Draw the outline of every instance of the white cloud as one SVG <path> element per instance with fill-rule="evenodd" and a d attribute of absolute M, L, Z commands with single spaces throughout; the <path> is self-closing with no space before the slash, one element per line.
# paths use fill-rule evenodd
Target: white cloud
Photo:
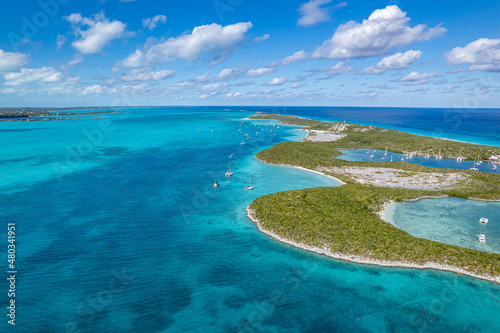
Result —
<path fill-rule="evenodd" d="M 0 72 L 5 72 L 18 70 L 23 65 L 27 63 L 27 55 L 22 53 L 20 53 L 6 52 L 1 49 L 0 50 Z"/>
<path fill-rule="evenodd" d="M 339 26 L 332 37 L 326 41 L 313 52 L 312 57 L 317 58 L 340 59 L 369 57 L 388 53 L 397 48 L 405 46 L 417 41 L 427 40 L 441 35 L 447 30 L 439 25 L 433 28 L 426 30 L 426 25 L 421 24 L 414 27 L 409 26 L 410 18 L 406 16 L 406 12 L 401 11 L 398 6 L 392 5 L 382 9 L 375 10 L 369 17 L 361 23 L 353 21 L 348 22 Z"/>
<path fill-rule="evenodd" d="M 214 23 L 197 27 L 190 33 L 182 35 L 176 38 L 172 37 L 165 41 L 157 44 L 147 43 L 142 50 L 139 49 L 122 61 L 118 63 L 119 66 L 131 68 L 135 68 L 153 66 L 160 63 L 168 62 L 178 60 L 184 60 L 190 62 L 195 62 L 203 55 L 208 53 L 215 54 L 215 61 L 219 60 L 234 50 L 244 38 L 245 34 L 252 26 L 251 22 L 242 22 L 231 25 L 223 26 Z"/>
<path fill-rule="evenodd" d="M 369 86 L 369 88 L 386 89 L 394 89 L 394 87 L 386 85 L 387 84 L 381 83 L 383 84 L 377 84 Z"/>
<path fill-rule="evenodd" d="M 344 0 L 344 2 L 342 2 L 334 6 L 333 9 L 340 9 L 348 5 L 347 4 Z"/>
<path fill-rule="evenodd" d="M 211 92 L 212 94 L 217 93 L 227 88 L 227 84 L 225 83 L 216 83 L 214 84 L 208 84 L 201 87 L 202 90 L 205 91 Z"/>
<path fill-rule="evenodd" d="M 82 95 L 97 94 L 102 94 L 104 91 L 104 87 L 100 85 L 92 85 L 94 86 L 85 87 L 81 92 Z"/>
<path fill-rule="evenodd" d="M 468 44 L 464 47 L 457 47 L 448 52 L 444 55 L 449 65 L 453 65 L 466 64 L 470 65 L 468 69 L 470 71 L 482 70 L 485 71 L 494 71 L 492 72 L 500 71 L 500 39 L 481 38 Z"/>
<path fill-rule="evenodd" d="M 354 69 L 354 67 L 346 66 L 346 63 L 341 61 L 342 62 L 339 62 L 335 65 L 331 67 L 317 69 L 315 68 L 310 69 L 309 72 L 314 73 L 320 73 L 324 72 L 328 75 L 330 76 L 334 76 L 348 73 Z"/>
<path fill-rule="evenodd" d="M 330 9 L 322 7 L 324 5 L 332 2 L 332 0 L 312 0 L 308 2 L 300 5 L 299 11 L 301 15 L 299 19 L 297 24 L 301 26 L 305 26 L 307 27 L 315 25 L 321 22 L 329 21 L 330 17 L 329 10 Z"/>
<path fill-rule="evenodd" d="M 303 50 L 296 52 L 292 55 L 280 60 L 274 61 L 267 66 L 270 67 L 285 66 L 295 62 L 308 59 L 309 55 L 304 51 Z"/>
<path fill-rule="evenodd" d="M 291 85 L 291 88 L 297 89 L 298 88 L 304 87 L 306 85 L 302 83 L 295 83 Z"/>
<path fill-rule="evenodd" d="M 147 28 L 150 30 L 154 30 L 152 29 L 156 28 L 158 23 L 164 23 L 167 21 L 167 17 L 164 15 L 157 15 L 152 18 L 143 19 L 142 22 L 143 28 Z"/>
<path fill-rule="evenodd" d="M 257 37 L 253 40 L 256 42 L 260 42 L 266 40 L 270 38 L 270 35 L 268 34 L 266 34 L 260 37 Z"/>
<path fill-rule="evenodd" d="M 63 67 L 67 68 L 65 67 L 70 67 L 77 64 L 82 62 L 84 59 L 84 57 L 83 56 L 79 54 L 75 54 L 73 58 Z"/>
<path fill-rule="evenodd" d="M 287 82 L 290 79 L 282 77 L 280 78 L 276 78 L 272 79 L 269 83 L 265 84 L 268 86 L 273 86 L 282 85 Z"/>
<path fill-rule="evenodd" d="M 411 73 L 405 76 L 398 79 L 397 81 L 401 82 L 405 82 L 405 85 L 414 85 L 427 83 L 430 78 L 440 77 L 441 73 L 437 72 L 429 73 L 424 73 L 420 74 L 417 72 L 411 72 Z"/>
<path fill-rule="evenodd" d="M 374 92 L 374 90 L 372 89 L 366 89 L 362 91 L 358 91 L 357 93 L 364 94 L 370 94 Z"/>
<path fill-rule="evenodd" d="M 281 61 L 281 64 L 285 66 L 298 61 L 307 59 L 308 56 L 306 52 L 302 50 L 302 51 L 295 52 L 294 54 L 285 58 Z"/>
<path fill-rule="evenodd" d="M 81 37 L 79 40 L 73 42 L 71 45 L 81 53 L 84 54 L 92 54 L 101 52 L 106 45 L 109 45 L 112 40 L 119 39 L 127 35 L 125 31 L 126 26 L 124 23 L 116 20 L 110 21 L 105 16 L 103 12 L 101 12 L 89 18 L 82 17 L 80 13 L 74 13 L 63 18 L 74 25 L 75 34 Z M 85 26 L 89 27 L 85 30 L 81 29 Z"/>
<path fill-rule="evenodd" d="M 255 69 L 251 69 L 247 72 L 245 76 L 249 78 L 258 77 L 271 74 L 275 72 L 276 70 L 275 68 L 265 67 L 260 67 L 262 68 Z"/>
<path fill-rule="evenodd" d="M 448 73 L 455 74 L 463 72 L 463 68 L 462 67 L 458 67 L 458 68 L 452 70 L 448 70 Z"/>
<path fill-rule="evenodd" d="M 67 39 L 67 37 L 63 35 L 58 35 L 57 38 L 56 42 L 57 46 L 57 50 L 60 50 L 65 43 L 66 43 Z"/>
<path fill-rule="evenodd" d="M 405 92 L 426 92 L 430 90 L 429 88 L 420 88 L 418 89 L 407 89 L 403 91 Z"/>
<path fill-rule="evenodd" d="M 63 75 L 61 72 L 57 72 L 53 67 L 45 67 L 41 68 L 37 68 L 33 69 L 22 68 L 20 72 L 10 73 L 3 75 L 7 85 L 11 85 L 16 86 L 34 82 L 43 83 L 50 83 L 59 82 L 63 80 Z"/>
<path fill-rule="evenodd" d="M 236 67 L 231 67 L 233 68 L 228 68 L 221 70 L 221 72 L 212 80 L 226 80 L 238 78 L 243 74 L 247 67 L 240 68 Z"/>
<path fill-rule="evenodd" d="M 176 72 L 175 70 L 162 70 L 153 72 L 149 72 L 143 69 L 133 69 L 127 74 L 121 76 L 121 79 L 127 81 L 157 81 L 166 79 L 174 76 Z"/>
<path fill-rule="evenodd" d="M 423 52 L 419 51 L 410 50 L 402 54 L 401 52 L 388 56 L 384 57 L 381 61 L 374 66 L 366 68 L 358 72 L 360 74 L 379 74 L 391 69 L 398 69 L 407 68 L 416 60 L 420 58 L 423 54 Z"/>

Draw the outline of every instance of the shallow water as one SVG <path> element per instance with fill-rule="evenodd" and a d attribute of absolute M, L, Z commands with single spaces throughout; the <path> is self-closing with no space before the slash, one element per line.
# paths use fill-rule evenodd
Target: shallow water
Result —
<path fill-rule="evenodd" d="M 439 199 L 423 199 L 413 202 L 391 203 L 388 207 L 387 218 L 390 223 L 418 238 L 424 238 L 440 242 L 492 253 L 500 253 L 500 202 L 490 202 L 452 198 L 441 198 Z M 479 234 L 485 234 L 487 243 L 479 243 Z M 481 217 L 489 218 L 488 224 L 478 223 Z"/>
<path fill-rule="evenodd" d="M 500 287 L 495 284 L 446 272 L 366 266 L 335 260 L 293 248 L 263 235 L 246 217 L 244 208 L 257 197 L 282 190 L 338 185 L 333 180 L 316 174 L 292 168 L 267 165 L 254 159 L 254 153 L 285 140 L 297 140 L 306 133 L 287 126 L 273 127 L 273 122 L 243 120 L 250 113 L 209 111 L 202 109 L 153 108 L 106 116 L 113 128 L 101 137 L 94 131 L 102 127 L 99 120 L 0 124 L 0 173 L 0 221 L 17 223 L 17 319 L 15 331 L 24 332 L 281 332 L 388 332 L 499 331 L 497 316 L 500 311 Z M 230 179 L 224 177 L 230 160 L 234 174 Z M 243 192 L 250 176 L 255 189 Z M 8 304 L 7 294 L 2 292 L 1 303 Z M 245 133 L 250 135 L 245 145 L 240 145 Z M 5 317 L 0 330 L 8 330 Z M 221 186 L 215 190 L 212 185 L 216 179 Z M 2 280 L 0 288 L 5 291 L 8 285 Z M 5 233 L 0 245 L 6 249 Z M 255 137 L 256 130 L 265 137 Z M 79 148 L 84 154 L 73 154 Z"/>
<path fill-rule="evenodd" d="M 461 169 L 469 169 L 475 166 L 479 172 L 500 173 L 500 168 L 497 170 L 494 169 L 495 164 L 487 163 L 475 163 L 475 161 L 465 160 L 460 162 L 455 159 L 443 159 L 439 160 L 435 158 L 416 157 L 406 157 L 402 154 L 393 153 L 388 151 L 386 155 L 385 150 L 359 149 L 354 150 L 339 150 L 343 154 L 334 158 L 350 161 L 362 161 L 385 162 L 393 162 L 406 162 L 419 165 L 436 168 Z"/>

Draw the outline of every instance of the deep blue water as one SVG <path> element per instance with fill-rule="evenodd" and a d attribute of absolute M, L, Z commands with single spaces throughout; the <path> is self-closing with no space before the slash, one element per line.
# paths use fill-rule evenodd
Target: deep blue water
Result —
<path fill-rule="evenodd" d="M 282 190 L 337 185 L 334 181 L 316 174 L 291 168 L 266 165 L 253 159 L 255 153 L 272 145 L 287 140 L 298 140 L 304 133 L 289 126 L 274 127 L 274 122 L 245 120 L 251 112 L 228 112 L 214 108 L 149 108 L 125 114 L 105 115 L 110 124 L 100 120 L 62 121 L 30 123 L 0 123 L 0 220 L 5 224 L 16 223 L 17 245 L 16 328 L 10 327 L 4 313 L 0 331 L 35 332 L 444 332 L 466 331 L 493 332 L 499 331 L 500 287 L 495 284 L 446 272 L 366 266 L 330 259 L 290 247 L 263 235 L 246 217 L 244 208 L 257 197 Z M 2 279 L 0 303 L 6 307 L 8 303 L 6 279 Z M 230 161 L 234 175 L 229 179 L 223 177 Z M 244 191 L 250 176 L 255 190 Z M 7 249 L 5 228 L 0 246 Z M 215 179 L 221 185 L 213 189 Z M 246 132 L 250 140 L 243 140 Z"/>
<path fill-rule="evenodd" d="M 391 162 L 391 157 L 393 162 L 405 162 L 436 168 L 463 169 L 469 169 L 475 166 L 480 172 L 500 173 L 500 168 L 494 169 L 495 165 L 490 163 L 476 163 L 476 161 L 466 160 L 460 161 L 460 162 L 455 159 L 443 159 L 439 160 L 435 158 L 426 159 L 425 157 L 418 156 L 410 157 L 388 151 L 386 156 L 385 150 L 359 149 L 354 150 L 340 150 L 343 154 L 334 158 L 350 161 L 363 161 L 386 162 Z"/>
<path fill-rule="evenodd" d="M 458 108 L 454 109 L 434 108 L 378 108 L 356 107 L 245 107 L 245 110 L 268 112 L 278 114 L 299 116 L 327 121 L 344 121 L 361 124 L 406 131 L 410 133 L 435 137 L 451 139 L 481 144 L 500 146 L 500 109 L 470 109 Z"/>

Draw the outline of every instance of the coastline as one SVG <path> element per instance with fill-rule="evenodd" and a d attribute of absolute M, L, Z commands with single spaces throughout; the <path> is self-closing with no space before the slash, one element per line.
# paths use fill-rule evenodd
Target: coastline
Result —
<path fill-rule="evenodd" d="M 325 173 L 319 171 L 313 170 L 298 166 L 292 165 L 282 164 L 278 164 L 270 163 L 260 159 L 255 156 L 253 157 L 260 162 L 265 163 L 271 165 L 280 166 L 291 167 L 302 170 L 314 173 L 319 174 L 326 177 L 330 178 L 338 182 L 342 185 L 343 185 L 347 184 L 343 181 L 333 176 L 325 174 Z"/>
<path fill-rule="evenodd" d="M 333 252 L 326 248 L 321 248 L 296 242 L 282 237 L 271 231 L 264 228 L 256 216 L 254 211 L 248 205 L 246 209 L 247 216 L 252 222 L 256 224 L 259 231 L 275 239 L 276 240 L 301 249 L 330 257 L 336 259 L 348 261 L 356 263 L 388 267 L 396 267 L 422 269 L 430 269 L 443 271 L 447 271 L 480 279 L 500 284 L 500 276 L 496 277 L 472 273 L 457 267 L 441 264 L 431 262 L 421 265 L 408 262 L 396 261 L 386 261 L 351 255 L 349 255 L 337 252 Z"/>

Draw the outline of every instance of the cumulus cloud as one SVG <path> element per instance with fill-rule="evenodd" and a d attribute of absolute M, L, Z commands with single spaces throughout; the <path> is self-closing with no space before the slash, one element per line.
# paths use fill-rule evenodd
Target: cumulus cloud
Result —
<path fill-rule="evenodd" d="M 276 78 L 272 79 L 269 83 L 265 84 L 268 86 L 272 86 L 283 85 L 285 83 L 289 81 L 289 79 L 287 78 L 282 77 L 280 78 Z"/>
<path fill-rule="evenodd" d="M 448 52 L 444 55 L 449 65 L 456 65 L 465 64 L 470 65 L 468 69 L 470 71 L 478 71 L 478 70 L 495 72 L 500 71 L 500 39 L 481 38 L 468 44 L 464 47 L 457 47 Z"/>
<path fill-rule="evenodd" d="M 247 72 L 245 76 L 249 78 L 258 77 L 271 74 L 275 72 L 276 70 L 275 68 L 267 67 L 260 67 L 262 68 L 255 69 L 251 69 Z"/>
<path fill-rule="evenodd" d="M 260 42 L 266 40 L 270 38 L 270 35 L 268 34 L 266 34 L 260 37 L 257 37 L 253 40 L 256 42 Z"/>
<path fill-rule="evenodd" d="M 29 69 L 27 68 L 22 68 L 20 72 L 10 73 L 4 75 L 5 83 L 7 85 L 11 85 L 16 86 L 35 82 L 42 83 L 52 83 L 59 82 L 63 80 L 63 74 L 57 71 L 52 67 L 44 67 L 42 68 Z"/>
<path fill-rule="evenodd" d="M 307 27 L 315 25 L 321 22 L 328 21 L 330 19 L 329 8 L 321 7 L 327 4 L 332 2 L 332 0 L 312 0 L 308 2 L 300 5 L 299 11 L 301 16 L 298 21 L 298 25 Z"/>
<path fill-rule="evenodd" d="M 156 81 L 163 80 L 170 77 L 174 76 L 176 72 L 175 70 L 164 70 L 149 72 L 143 69 L 133 69 L 127 74 L 121 76 L 121 79 L 127 81 Z"/>
<path fill-rule="evenodd" d="M 209 25 L 205 25 L 194 28 L 192 32 L 178 37 L 173 37 L 163 42 L 157 43 L 148 43 L 141 49 L 139 49 L 125 59 L 119 62 L 118 66 L 130 68 L 148 67 L 156 65 L 160 63 L 182 60 L 190 62 L 198 61 L 201 56 L 208 53 L 215 54 L 213 61 L 219 60 L 234 50 L 244 38 L 245 34 L 252 26 L 251 22 L 242 22 L 231 25 L 223 26 L 214 23 Z"/>
<path fill-rule="evenodd" d="M 143 19 L 142 22 L 143 28 L 147 28 L 150 30 L 154 30 L 152 29 L 156 28 L 158 23 L 164 23 L 167 21 L 167 17 L 164 15 L 157 15 L 152 18 Z"/>
<path fill-rule="evenodd" d="M 365 68 L 357 73 L 361 74 L 380 74 L 388 70 L 393 69 L 398 69 L 407 68 L 416 60 L 420 58 L 423 54 L 423 52 L 419 51 L 410 50 L 402 54 L 401 52 L 388 56 L 384 57 L 381 61 L 374 66 Z"/>
<path fill-rule="evenodd" d="M 369 17 L 361 23 L 353 21 L 348 22 L 339 26 L 332 37 L 326 41 L 313 52 L 312 57 L 317 58 L 339 59 L 354 58 L 361 58 L 386 54 L 397 48 L 405 46 L 417 41 L 427 40 L 442 35 L 447 30 L 439 25 L 428 30 L 426 25 L 421 24 L 411 28 L 409 24 L 410 18 L 406 16 L 406 12 L 401 11 L 398 6 L 392 5 L 385 8 L 375 10 Z"/>
<path fill-rule="evenodd" d="M 75 35 L 80 36 L 79 40 L 73 42 L 71 45 L 82 54 L 93 54 L 101 52 L 103 48 L 115 39 L 119 39 L 127 35 L 125 30 L 126 26 L 124 23 L 116 20 L 111 21 L 104 16 L 104 11 L 87 18 L 78 13 L 74 13 L 63 18 L 73 25 Z M 87 26 L 86 30 L 82 29 Z"/>
<path fill-rule="evenodd" d="M 13 71 L 17 70 L 27 63 L 27 55 L 22 53 L 20 53 L 6 52 L 1 49 L 0 50 L 0 72 L 6 72 Z"/>
<path fill-rule="evenodd" d="M 430 78 L 440 77 L 441 73 L 437 72 L 429 73 L 424 73 L 420 74 L 417 72 L 411 72 L 411 73 L 405 76 L 398 79 L 397 81 L 400 82 L 405 82 L 405 85 L 415 85 L 427 83 Z"/>

